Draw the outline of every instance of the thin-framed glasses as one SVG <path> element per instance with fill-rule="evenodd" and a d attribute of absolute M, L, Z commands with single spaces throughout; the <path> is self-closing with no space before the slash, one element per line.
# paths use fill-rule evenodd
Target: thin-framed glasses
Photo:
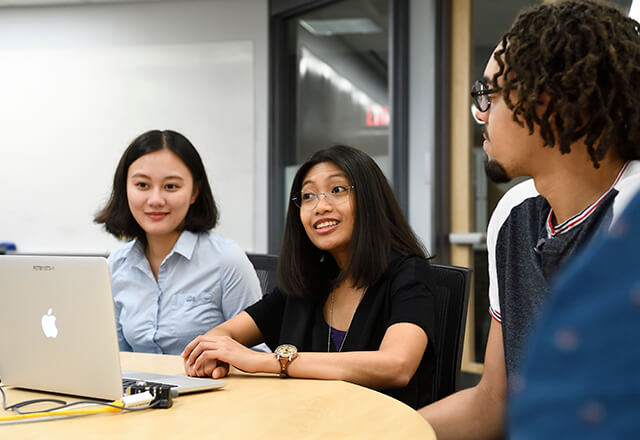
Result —
<path fill-rule="evenodd" d="M 477 124 L 480 125 L 484 125 L 485 123 L 485 122 L 477 118 L 476 114 L 477 110 L 476 106 L 472 103 L 470 107 L 470 110 L 472 117 Z"/>
<path fill-rule="evenodd" d="M 295 205 L 301 209 L 313 209 L 318 205 L 321 195 L 329 202 L 334 205 L 339 204 L 347 200 L 351 190 L 355 189 L 355 185 L 347 186 L 339 186 L 341 185 L 332 188 L 330 192 L 322 193 L 316 193 L 309 191 L 302 191 L 291 199 L 295 204 Z"/>
<path fill-rule="evenodd" d="M 495 93 L 496 93 L 500 90 L 496 88 L 491 88 L 490 89 L 485 79 L 475 81 L 472 87 L 471 91 L 471 95 L 474 107 L 479 111 L 483 113 L 489 109 L 491 102 L 489 95 Z"/>

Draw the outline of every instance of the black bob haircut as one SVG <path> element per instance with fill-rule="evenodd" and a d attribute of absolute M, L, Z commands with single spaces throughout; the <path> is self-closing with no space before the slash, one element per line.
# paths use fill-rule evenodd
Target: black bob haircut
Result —
<path fill-rule="evenodd" d="M 387 271 L 392 255 L 416 255 L 427 258 L 425 249 L 410 227 L 396 200 L 385 176 L 372 158 L 362 151 L 343 145 L 337 145 L 314 153 L 298 170 L 292 184 L 284 234 L 277 271 L 280 289 L 287 294 L 301 297 L 321 299 L 335 286 L 351 276 L 355 287 L 370 287 Z M 355 199 L 353 230 L 348 252 L 348 266 L 341 272 L 330 254 L 317 248 L 309 239 L 300 220 L 300 210 L 291 199 L 301 191 L 303 180 L 313 166 L 330 161 L 341 169 L 355 188 L 353 192 Z"/>
<path fill-rule="evenodd" d="M 512 110 L 514 121 L 527 126 L 531 134 L 538 125 L 546 146 L 558 145 L 562 154 L 570 153 L 571 143 L 583 138 L 594 167 L 599 168 L 599 162 L 611 147 L 624 161 L 640 159 L 640 25 L 614 6 L 599 0 L 558 0 L 533 7 L 520 13 L 511 28 L 502 36 L 499 49 L 493 55 L 500 68 L 491 80 L 491 87 L 500 89 L 506 104 Z M 545 106 L 541 99 L 542 95 L 549 98 Z M 499 88 L 497 80 L 501 77 L 503 81 Z"/>
<path fill-rule="evenodd" d="M 171 151 L 182 160 L 192 174 L 194 188 L 198 188 L 199 192 L 198 196 L 189 209 L 182 229 L 194 232 L 202 232 L 210 230 L 216 226 L 219 215 L 202 160 L 196 149 L 186 137 L 177 132 L 169 130 L 151 130 L 140 135 L 133 140 L 121 157 L 114 176 L 112 193 L 106 205 L 96 215 L 93 221 L 99 224 L 104 224 L 105 229 L 118 238 L 138 239 L 146 243 L 146 236 L 144 231 L 136 221 L 130 211 L 127 196 L 127 176 L 130 165 L 140 157 L 147 154 L 164 149 Z"/>

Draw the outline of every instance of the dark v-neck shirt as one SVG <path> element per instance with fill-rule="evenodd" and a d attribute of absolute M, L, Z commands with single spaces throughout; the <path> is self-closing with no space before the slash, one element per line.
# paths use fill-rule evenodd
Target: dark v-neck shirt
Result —
<path fill-rule="evenodd" d="M 341 351 L 377 351 L 387 329 L 394 324 L 404 322 L 412 323 L 423 329 L 428 337 L 428 344 L 418 369 L 409 383 L 403 388 L 380 390 L 416 409 L 430 403 L 435 362 L 435 345 L 437 341 L 432 284 L 429 264 L 424 258 L 412 256 L 392 258 L 388 269 L 379 281 L 368 288 L 354 315 Z M 287 343 L 295 345 L 300 352 L 326 352 L 329 327 L 324 318 L 322 311 L 326 296 L 319 300 L 304 299 L 284 294 L 276 287 L 272 292 L 264 296 L 262 300 L 246 309 L 259 328 L 267 345 L 273 350 L 280 344 Z"/>

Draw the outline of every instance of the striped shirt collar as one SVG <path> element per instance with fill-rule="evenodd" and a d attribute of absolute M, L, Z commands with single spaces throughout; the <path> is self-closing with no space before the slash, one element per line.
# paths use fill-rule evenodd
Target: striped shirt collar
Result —
<path fill-rule="evenodd" d="M 601 202 L 616 186 L 624 174 L 631 162 L 629 161 L 623 165 L 614 181 L 607 191 L 600 196 L 596 201 L 579 213 L 560 224 L 554 227 L 552 223 L 553 213 L 553 209 L 551 208 L 546 222 L 547 236 L 552 237 L 565 233 L 582 223 L 585 220 L 593 213 Z"/>

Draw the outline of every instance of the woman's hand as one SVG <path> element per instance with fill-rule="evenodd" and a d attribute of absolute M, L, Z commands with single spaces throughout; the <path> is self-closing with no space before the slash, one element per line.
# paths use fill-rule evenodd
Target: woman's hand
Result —
<path fill-rule="evenodd" d="M 226 376 L 229 370 L 229 366 L 227 363 L 214 359 L 207 359 L 197 368 L 190 364 L 189 364 L 188 357 L 184 359 L 184 366 L 185 372 L 188 376 L 203 377 L 210 377 L 217 379 Z"/>
<path fill-rule="evenodd" d="M 260 367 L 264 365 L 267 355 L 271 361 L 275 360 L 271 353 L 258 353 L 246 347 L 228 336 L 206 335 L 201 335 L 188 344 L 182 354 L 184 361 L 186 374 L 192 376 L 219 378 L 228 374 L 230 364 L 245 372 L 255 372 L 260 371 Z"/>

